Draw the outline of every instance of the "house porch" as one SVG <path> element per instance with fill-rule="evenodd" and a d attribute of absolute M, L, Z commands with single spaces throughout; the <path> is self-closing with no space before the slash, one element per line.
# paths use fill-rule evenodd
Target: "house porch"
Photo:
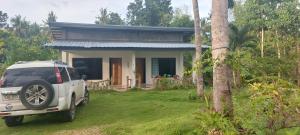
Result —
<path fill-rule="evenodd" d="M 182 77 L 184 72 L 183 61 L 183 51 L 177 50 L 157 50 L 153 51 L 145 50 L 137 50 L 133 51 L 129 50 L 62 50 L 62 61 L 69 65 L 79 69 L 81 73 L 87 74 L 87 77 L 90 82 L 105 82 L 110 84 L 114 87 L 118 88 L 139 87 L 151 87 L 153 84 L 153 78 L 160 75 L 166 75 L 170 76 L 175 75 Z M 94 85 L 96 84 L 90 83 Z"/>

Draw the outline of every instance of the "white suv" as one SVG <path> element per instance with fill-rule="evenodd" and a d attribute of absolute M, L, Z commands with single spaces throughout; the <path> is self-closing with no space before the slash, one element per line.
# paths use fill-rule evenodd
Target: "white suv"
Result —
<path fill-rule="evenodd" d="M 10 127 L 19 125 L 23 122 L 24 115 L 40 114 L 52 112 L 61 112 L 65 115 L 66 121 L 73 121 L 75 117 L 76 106 L 80 104 L 84 105 L 88 103 L 89 99 L 89 93 L 85 84 L 85 75 L 80 76 L 77 71 L 73 68 L 68 66 L 62 62 L 54 61 L 35 61 L 31 62 L 19 62 L 7 68 L 4 74 L 1 79 L 0 84 L 0 115 L 5 121 L 6 125 Z"/>

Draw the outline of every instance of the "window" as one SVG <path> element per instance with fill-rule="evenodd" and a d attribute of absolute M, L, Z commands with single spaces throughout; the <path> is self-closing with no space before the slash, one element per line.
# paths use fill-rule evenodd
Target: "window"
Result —
<path fill-rule="evenodd" d="M 54 68 L 50 67 L 36 67 L 32 68 L 23 68 L 13 69 L 9 69 L 5 72 L 3 77 L 4 81 L 3 83 L 3 87 L 18 87 L 23 86 L 30 82 L 30 81 L 37 80 L 44 80 L 52 84 L 58 83 L 57 82 L 56 77 L 54 70 Z"/>
<path fill-rule="evenodd" d="M 174 77 L 172 76 L 176 75 L 176 58 L 152 58 L 152 77 L 155 77 L 159 75 L 159 76 Z"/>
<path fill-rule="evenodd" d="M 63 82 L 68 82 L 69 81 L 69 77 L 66 71 L 66 68 L 62 67 L 58 67 L 60 71 L 60 72 Z"/>
<path fill-rule="evenodd" d="M 76 70 L 72 68 L 68 68 L 68 71 L 71 78 L 71 80 L 80 80 L 81 79 L 79 74 Z"/>
<path fill-rule="evenodd" d="M 74 58 L 72 59 L 73 63 L 73 67 L 78 71 L 80 75 L 86 75 L 88 80 L 102 80 L 102 59 L 100 58 Z"/>

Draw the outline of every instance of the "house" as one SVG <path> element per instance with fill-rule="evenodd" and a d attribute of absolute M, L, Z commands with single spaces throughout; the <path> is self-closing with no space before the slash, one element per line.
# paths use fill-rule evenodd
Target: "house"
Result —
<path fill-rule="evenodd" d="M 184 71 L 184 60 L 183 53 L 186 51 L 194 51 L 194 46 L 191 42 L 191 38 L 194 33 L 194 29 L 190 28 L 162 27 L 127 26 L 87 24 L 75 23 L 56 22 L 50 24 L 50 27 L 54 40 L 53 42 L 46 44 L 46 46 L 55 48 L 61 50 L 61 57 L 62 61 L 73 67 L 77 68 L 80 73 L 87 75 L 87 80 L 110 80 L 112 85 L 122 87 L 134 87 L 138 84 L 144 84 L 149 85 L 153 84 L 153 78 L 159 76 L 172 76 L 177 75 L 182 78 Z"/>

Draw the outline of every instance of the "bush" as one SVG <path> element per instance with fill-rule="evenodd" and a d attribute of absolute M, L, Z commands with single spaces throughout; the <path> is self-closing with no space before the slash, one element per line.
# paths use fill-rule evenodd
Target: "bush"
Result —
<path fill-rule="evenodd" d="M 299 112 L 300 104 L 300 91 L 295 87 L 291 84 L 282 80 L 276 82 L 270 83 L 257 83 L 251 84 L 249 88 L 249 92 L 250 96 L 248 102 L 244 104 L 236 104 L 235 107 L 236 116 L 235 119 L 242 127 L 253 131 L 257 134 L 274 134 L 280 129 L 281 129 L 293 126 L 299 122 L 300 118 Z"/>
<path fill-rule="evenodd" d="M 192 80 L 192 77 L 185 77 L 181 78 L 177 77 L 170 78 L 166 77 L 158 77 L 160 78 L 156 78 L 155 83 L 155 88 L 161 90 L 166 90 L 183 89 L 188 89 L 195 88 L 195 86 Z"/>
<path fill-rule="evenodd" d="M 238 133 L 234 125 L 230 119 L 212 111 L 206 110 L 207 111 L 200 112 L 196 114 L 196 119 L 198 122 L 197 129 L 193 132 L 196 132 L 196 134 L 211 135 L 229 135 L 236 134 Z"/>

